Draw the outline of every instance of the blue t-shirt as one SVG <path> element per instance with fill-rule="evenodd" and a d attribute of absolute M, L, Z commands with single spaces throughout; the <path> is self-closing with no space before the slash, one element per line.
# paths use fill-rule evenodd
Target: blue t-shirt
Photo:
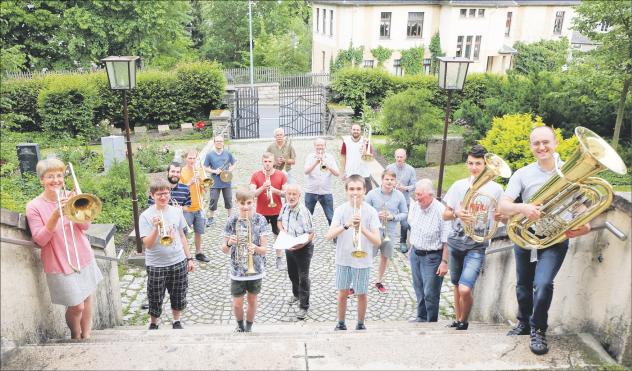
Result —
<path fill-rule="evenodd" d="M 236 161 L 231 153 L 224 149 L 219 155 L 213 149 L 206 154 L 204 165 L 205 167 L 209 167 L 213 169 L 221 168 L 225 170 L 230 166 Z M 218 174 L 211 174 L 212 178 L 214 181 L 212 188 L 226 188 L 231 186 L 231 182 L 223 182 L 220 178 Z"/>

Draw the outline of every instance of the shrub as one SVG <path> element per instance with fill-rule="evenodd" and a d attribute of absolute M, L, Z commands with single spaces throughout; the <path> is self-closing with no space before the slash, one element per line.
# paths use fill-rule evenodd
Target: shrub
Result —
<path fill-rule="evenodd" d="M 3 80 L 0 89 L 0 94 L 2 101 L 0 105 L 0 114 L 3 121 L 7 120 L 15 123 L 15 127 L 11 130 L 20 131 L 27 131 L 42 130 L 40 123 L 41 120 L 38 111 L 38 96 L 42 86 L 43 80 L 39 78 L 31 79 L 13 79 Z M 14 114 L 12 117 L 6 117 L 10 114 Z"/>
<path fill-rule="evenodd" d="M 176 74 L 179 94 L 178 97 L 179 103 L 185 114 L 191 119 L 208 117 L 210 111 L 220 106 L 224 93 L 226 83 L 224 75 L 220 69 L 218 64 L 213 62 L 197 62 L 195 63 L 183 64 L 176 67 Z"/>
<path fill-rule="evenodd" d="M 380 106 L 387 92 L 392 90 L 392 77 L 388 72 L 382 69 L 371 69 L 345 68 L 338 72 L 334 76 L 331 86 L 334 93 L 336 102 L 338 102 L 351 106 L 357 114 L 361 111 L 362 104 L 365 99 L 367 104 L 373 107 Z"/>
<path fill-rule="evenodd" d="M 418 47 L 414 47 L 401 51 L 401 65 L 406 75 L 416 75 L 420 74 L 423 70 L 423 61 L 424 53 L 425 49 L 423 45 Z"/>
<path fill-rule="evenodd" d="M 147 141 L 148 140 L 137 146 L 136 150 L 134 153 L 134 158 L 138 161 L 140 166 L 148 173 L 159 172 L 165 171 L 168 164 L 172 161 L 174 154 L 170 149 L 168 144 L 161 144 L 154 142 Z"/>
<path fill-rule="evenodd" d="M 405 91 L 388 97 L 384 102 L 381 121 L 380 125 L 383 132 L 389 133 L 389 139 L 391 143 L 403 148 L 409 153 L 413 155 L 415 147 L 421 144 L 425 144 L 427 140 L 431 135 L 440 133 L 442 126 L 442 111 L 431 104 L 430 101 L 431 93 L 424 89 L 409 89 Z"/>
<path fill-rule="evenodd" d="M 383 67 L 385 61 L 387 61 L 392 55 L 392 50 L 388 48 L 381 46 L 376 47 L 378 48 L 371 49 L 371 53 L 372 55 L 378 62 L 377 66 L 379 67 Z"/>
<path fill-rule="evenodd" d="M 362 62 L 364 46 L 360 46 L 354 48 L 352 43 L 350 43 L 349 48 L 344 50 L 340 50 L 337 55 L 334 62 L 330 66 L 330 73 L 334 74 L 335 73 L 344 68 L 352 66 L 359 66 Z"/>

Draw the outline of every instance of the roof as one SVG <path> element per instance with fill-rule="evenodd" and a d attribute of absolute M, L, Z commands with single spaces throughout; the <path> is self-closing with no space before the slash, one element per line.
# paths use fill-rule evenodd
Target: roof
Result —
<path fill-rule="evenodd" d="M 313 4 L 321 4 L 357 6 L 388 5 L 437 5 L 460 6 L 505 7 L 512 6 L 576 6 L 580 4 L 581 0 L 313 0 Z"/>
<path fill-rule="evenodd" d="M 498 53 L 501 54 L 511 54 L 513 55 L 518 54 L 518 51 L 512 47 L 504 44 L 503 45 L 499 50 Z"/>
<path fill-rule="evenodd" d="M 573 44 L 581 44 L 592 45 L 596 45 L 597 43 L 593 41 L 579 32 L 577 31 L 573 31 L 571 37 L 570 43 Z"/>

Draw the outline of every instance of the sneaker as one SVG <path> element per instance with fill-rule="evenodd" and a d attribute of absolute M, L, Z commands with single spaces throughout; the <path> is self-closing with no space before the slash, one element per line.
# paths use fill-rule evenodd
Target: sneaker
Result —
<path fill-rule="evenodd" d="M 300 308 L 296 316 L 298 320 L 304 320 L 306 318 L 308 310 L 306 309 Z"/>
<path fill-rule="evenodd" d="M 400 243 L 400 245 L 399 249 L 401 253 L 405 254 L 407 253 L 409 248 L 408 247 L 406 243 Z"/>
<path fill-rule="evenodd" d="M 234 331 L 234 332 L 238 333 L 242 333 L 245 332 L 245 329 L 241 328 L 242 327 L 237 326 Z"/>
<path fill-rule="evenodd" d="M 453 321 L 453 322 L 447 325 L 445 326 L 449 328 L 454 328 L 458 327 L 459 321 Z"/>
<path fill-rule="evenodd" d="M 205 254 L 201 253 L 197 253 L 195 256 L 196 260 L 204 262 L 210 262 L 210 260 Z"/>
<path fill-rule="evenodd" d="M 214 223 L 214 219 L 213 217 L 209 217 L 206 221 L 206 227 L 211 227 Z"/>
<path fill-rule="evenodd" d="M 149 328 L 149 330 L 157 330 L 159 328 L 158 324 L 154 323 L 150 323 Z"/>
<path fill-rule="evenodd" d="M 344 323 L 338 322 L 334 330 L 335 331 L 347 330 L 346 324 Z"/>
<path fill-rule="evenodd" d="M 283 261 L 282 257 L 277 257 L 276 260 L 276 268 L 279 270 L 283 270 L 287 269 L 287 267 L 284 260 Z"/>
<path fill-rule="evenodd" d="M 358 330 L 365 330 L 367 329 L 365 325 L 363 324 L 365 323 L 359 323 L 357 324 L 355 329 Z"/>
<path fill-rule="evenodd" d="M 175 329 L 183 329 L 183 327 L 180 321 L 175 321 L 174 323 L 173 321 L 172 328 Z"/>
<path fill-rule="evenodd" d="M 467 330 L 469 325 L 469 323 L 468 322 L 464 322 L 458 321 L 456 328 L 456 330 Z"/>
<path fill-rule="evenodd" d="M 534 354 L 538 355 L 542 355 L 547 353 L 549 349 L 546 338 L 545 331 L 538 329 L 531 329 L 530 334 L 530 349 Z"/>
<path fill-rule="evenodd" d="M 287 301 L 287 302 L 289 305 L 293 305 L 297 303 L 299 300 L 299 298 L 295 296 L 290 297 Z"/>
<path fill-rule="evenodd" d="M 529 324 L 524 322 L 519 322 L 514 328 L 507 333 L 508 336 L 527 335 L 529 334 L 531 329 Z"/>
<path fill-rule="evenodd" d="M 379 282 L 375 284 L 376 289 L 381 293 L 383 294 L 387 292 L 387 291 L 383 284 Z"/>

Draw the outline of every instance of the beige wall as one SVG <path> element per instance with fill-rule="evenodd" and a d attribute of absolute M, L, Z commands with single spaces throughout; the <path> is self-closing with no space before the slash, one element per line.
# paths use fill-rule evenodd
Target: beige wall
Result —
<path fill-rule="evenodd" d="M 632 364 L 632 314 L 631 307 L 632 299 L 631 206 L 629 201 L 617 196 L 617 206 L 593 221 L 591 225 L 599 225 L 605 220 L 611 222 L 629 237 L 623 242 L 606 230 L 600 230 L 572 240 L 565 260 L 555 282 L 553 301 L 549 313 L 549 333 L 573 333 L 590 332 L 617 361 L 626 364 Z M 472 320 L 494 322 L 516 321 L 517 304 L 515 289 L 516 281 L 514 256 L 512 249 L 503 252 L 487 255 L 483 271 L 475 287 Z M 495 246 L 511 244 L 508 240 L 494 242 Z"/>

